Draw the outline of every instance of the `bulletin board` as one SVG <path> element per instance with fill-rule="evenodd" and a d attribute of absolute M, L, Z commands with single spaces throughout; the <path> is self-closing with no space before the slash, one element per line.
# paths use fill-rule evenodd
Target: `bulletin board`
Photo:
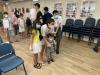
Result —
<path fill-rule="evenodd" d="M 55 10 L 58 10 L 59 14 L 62 15 L 63 7 L 62 8 L 62 3 L 56 3 L 54 7 Z"/>
<path fill-rule="evenodd" d="M 96 5 L 96 1 L 94 0 L 86 0 L 85 2 L 84 0 L 81 8 L 81 17 L 87 17 L 91 15 L 95 12 Z"/>
<path fill-rule="evenodd" d="M 77 5 L 77 3 L 75 2 L 67 2 L 66 9 L 66 17 L 76 17 Z"/>

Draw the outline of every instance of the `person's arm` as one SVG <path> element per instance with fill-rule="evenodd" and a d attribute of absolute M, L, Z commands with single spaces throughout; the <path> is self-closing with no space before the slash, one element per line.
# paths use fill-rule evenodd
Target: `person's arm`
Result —
<path fill-rule="evenodd" d="M 51 47 L 52 45 L 48 42 L 47 37 L 43 36 L 44 42 L 47 47 Z"/>
<path fill-rule="evenodd" d="M 60 26 L 60 25 L 61 24 L 57 23 L 58 24 L 56 30 L 55 34 L 56 33 L 57 35 L 58 30 Z"/>
<path fill-rule="evenodd" d="M 41 32 L 43 37 L 44 42 L 47 47 L 51 47 L 51 45 L 48 41 L 46 35 L 46 29 L 45 28 L 41 28 Z"/>
<path fill-rule="evenodd" d="M 32 32 L 30 39 L 30 49 L 32 49 L 33 41 L 34 37 L 34 33 Z"/>

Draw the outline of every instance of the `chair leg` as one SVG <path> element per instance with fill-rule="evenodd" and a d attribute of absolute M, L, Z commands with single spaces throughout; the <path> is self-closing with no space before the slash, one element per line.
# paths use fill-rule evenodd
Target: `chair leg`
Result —
<path fill-rule="evenodd" d="M 2 75 L 2 73 L 0 73 L 0 75 Z"/>
<path fill-rule="evenodd" d="M 69 32 L 68 40 L 69 38 L 70 40 L 70 37 L 71 33 Z"/>
<path fill-rule="evenodd" d="M 16 66 L 16 71 L 18 69 Z"/>
<path fill-rule="evenodd" d="M 26 68 L 25 70 L 25 65 L 23 63 L 23 67 L 24 69 L 25 75 L 27 75 Z"/>
<path fill-rule="evenodd" d="M 72 34 L 72 39 L 74 39 L 74 34 Z"/>

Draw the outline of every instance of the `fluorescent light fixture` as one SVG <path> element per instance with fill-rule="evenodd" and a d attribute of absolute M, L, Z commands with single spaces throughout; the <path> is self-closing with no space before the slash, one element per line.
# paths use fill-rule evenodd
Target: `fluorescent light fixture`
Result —
<path fill-rule="evenodd" d="M 38 1 L 40 0 L 33 0 L 33 2 Z"/>

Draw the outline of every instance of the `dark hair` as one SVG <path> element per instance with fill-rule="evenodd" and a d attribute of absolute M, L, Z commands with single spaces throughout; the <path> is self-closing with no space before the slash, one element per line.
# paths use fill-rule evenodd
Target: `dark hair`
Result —
<path fill-rule="evenodd" d="M 3 14 L 5 15 L 6 13 L 8 16 L 8 12 L 4 12 Z"/>
<path fill-rule="evenodd" d="M 40 8 L 40 4 L 38 3 L 34 4 L 36 6 L 39 8 Z"/>
<path fill-rule="evenodd" d="M 56 10 L 54 10 L 53 13 L 54 14 L 58 13 L 58 11 Z"/>
<path fill-rule="evenodd" d="M 30 12 L 29 8 L 26 8 L 26 11 L 27 13 Z"/>
<path fill-rule="evenodd" d="M 46 22 L 46 24 L 50 23 L 49 24 L 52 22 L 55 22 L 54 19 L 48 19 Z"/>
<path fill-rule="evenodd" d="M 21 12 L 19 17 L 23 16 L 23 14 Z"/>
<path fill-rule="evenodd" d="M 44 7 L 44 11 L 49 11 L 49 8 L 48 7 Z"/>

